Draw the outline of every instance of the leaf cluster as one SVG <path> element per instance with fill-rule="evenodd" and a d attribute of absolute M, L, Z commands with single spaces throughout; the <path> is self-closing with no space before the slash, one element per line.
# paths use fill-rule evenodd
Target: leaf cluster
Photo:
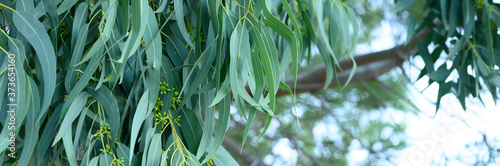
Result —
<path fill-rule="evenodd" d="M 418 78 L 420 79 L 427 75 L 429 79 L 429 85 L 435 83 L 439 85 L 436 107 L 436 112 L 439 108 L 441 98 L 446 94 L 451 93 L 455 95 L 460 102 L 464 110 L 466 110 L 466 98 L 470 96 L 482 99 L 479 92 L 483 89 L 487 89 L 496 101 L 498 98 L 498 89 L 500 80 L 498 68 L 500 60 L 499 52 L 500 46 L 498 27 L 500 26 L 500 10 L 499 5 L 486 0 L 475 1 L 471 0 L 445 1 L 447 0 L 430 0 L 426 2 L 424 13 L 426 14 L 420 22 L 411 17 L 409 21 L 408 38 L 423 31 L 430 30 L 429 34 L 425 39 L 421 40 L 417 43 L 418 52 L 416 56 L 422 57 L 425 65 Z"/>
<path fill-rule="evenodd" d="M 296 80 L 299 62 L 309 56 L 313 47 L 319 47 L 323 58 L 329 68 L 329 80 L 333 80 L 335 73 L 334 67 L 339 57 L 352 56 L 358 28 L 356 17 L 352 9 L 341 1 L 277 1 L 149 0 L 65 0 L 61 1 L 39 0 L 1 0 L 0 19 L 0 110 L 15 109 L 15 116 L 4 111 L 0 113 L 2 131 L 0 137 L 6 140 L 13 134 L 13 152 L 9 151 L 9 141 L 0 143 L 3 164 L 32 165 L 192 165 L 236 165 L 235 161 L 221 145 L 230 123 L 230 106 L 233 101 L 242 115 L 248 120 L 242 140 L 244 142 L 257 112 L 267 117 L 262 135 L 268 127 L 276 109 L 276 94 L 279 88 L 286 88 L 291 94 L 293 88 L 279 81 L 285 71 L 290 70 Z M 15 123 L 11 130 L 9 123 L 12 116 Z"/>

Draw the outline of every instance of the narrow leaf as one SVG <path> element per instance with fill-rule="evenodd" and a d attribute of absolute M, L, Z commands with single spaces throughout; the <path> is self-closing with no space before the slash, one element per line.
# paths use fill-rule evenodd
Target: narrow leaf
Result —
<path fill-rule="evenodd" d="M 162 145 L 161 134 L 158 133 L 154 135 L 149 146 L 149 148 L 147 160 L 147 165 L 150 166 L 156 166 L 160 164 L 160 162 L 162 151 Z M 144 158 L 143 160 L 145 160 Z"/>
<path fill-rule="evenodd" d="M 61 126 L 58 131 L 58 133 L 56 136 L 52 145 L 53 146 L 61 139 L 72 125 L 74 120 L 77 118 L 83 108 L 86 104 L 88 97 L 88 96 L 87 92 L 82 92 L 74 101 L 69 108 L 68 112 L 66 113 L 64 117 L 63 118 L 61 113 L 61 119 L 63 119 Z"/>
<path fill-rule="evenodd" d="M 41 112 L 36 122 L 36 126 L 40 126 L 41 119 L 47 111 L 52 99 L 55 90 L 56 78 L 56 66 L 55 53 L 49 37 L 42 24 L 32 14 L 25 12 L 14 12 L 13 19 L 15 27 L 24 27 L 18 29 L 24 37 L 28 40 L 35 50 L 37 54 L 37 58 L 41 66 L 43 86 L 43 100 L 41 108 Z"/>
<path fill-rule="evenodd" d="M 129 166 L 132 162 L 132 157 L 134 153 L 134 150 L 138 133 L 139 133 L 139 128 L 140 130 L 142 124 L 145 119 L 146 116 L 150 110 L 150 109 L 146 107 L 148 106 L 149 90 L 146 90 L 144 94 L 142 96 L 137 106 L 137 109 L 134 114 L 132 123 L 131 127 L 130 138 L 130 143 L 129 162 Z"/>

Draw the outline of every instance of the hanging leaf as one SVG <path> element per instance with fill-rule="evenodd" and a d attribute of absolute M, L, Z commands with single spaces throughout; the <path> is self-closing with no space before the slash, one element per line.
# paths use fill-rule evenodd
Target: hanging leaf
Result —
<path fill-rule="evenodd" d="M 18 27 L 24 27 L 19 29 L 19 30 L 27 40 L 28 40 L 35 50 L 37 54 L 37 58 L 41 66 L 43 85 L 43 100 L 41 108 L 41 112 L 36 121 L 36 126 L 40 126 L 41 121 L 48 109 L 52 99 L 53 94 L 55 90 L 56 78 L 56 64 L 54 48 L 51 44 L 50 39 L 42 24 L 32 14 L 25 12 L 14 12 L 13 17 L 14 25 Z"/>

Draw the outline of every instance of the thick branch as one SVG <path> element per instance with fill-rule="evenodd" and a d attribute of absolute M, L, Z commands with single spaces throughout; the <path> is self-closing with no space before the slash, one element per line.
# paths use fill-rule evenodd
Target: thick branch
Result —
<path fill-rule="evenodd" d="M 353 57 L 357 65 L 357 68 L 351 82 L 356 82 L 374 79 L 375 78 L 391 70 L 392 68 L 400 66 L 408 58 L 407 54 L 414 54 L 418 51 L 416 45 L 418 40 L 424 40 L 430 31 L 428 29 L 424 29 L 410 41 L 409 45 L 400 45 L 393 48 L 377 52 L 370 53 Z M 295 93 L 312 92 L 323 90 L 324 84 L 326 81 L 326 69 L 324 65 L 322 65 L 306 73 L 300 74 L 297 78 L 297 83 Z M 341 85 L 346 83 L 353 66 L 353 61 L 349 59 L 346 59 L 339 62 L 339 65 L 336 69 L 338 74 L 337 77 Z M 281 88 L 277 93 L 277 96 L 288 95 L 288 92 Z M 293 79 L 289 79 L 284 82 L 290 87 L 293 87 Z M 337 86 L 336 82 L 333 80 L 329 87 Z M 249 90 L 247 85 L 247 90 Z"/>

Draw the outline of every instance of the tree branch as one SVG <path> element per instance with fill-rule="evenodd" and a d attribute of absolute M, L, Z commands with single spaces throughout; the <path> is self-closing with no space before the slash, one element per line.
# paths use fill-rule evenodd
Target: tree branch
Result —
<path fill-rule="evenodd" d="M 404 61 L 408 59 L 409 55 L 414 54 L 418 51 L 416 45 L 418 40 L 424 40 L 430 31 L 428 29 L 424 29 L 410 41 L 409 45 L 401 45 L 385 50 L 353 57 L 357 65 L 357 68 L 351 82 L 356 82 L 374 79 L 379 76 L 391 70 L 392 68 L 400 66 Z M 320 65 L 320 66 L 306 73 L 300 74 L 297 78 L 297 83 L 295 93 L 312 92 L 316 92 L 322 90 L 326 81 L 326 69 L 324 65 Z M 336 67 L 338 80 L 341 85 L 346 83 L 353 66 L 353 61 L 350 59 L 344 59 L 339 62 L 339 66 Z M 288 92 L 281 88 L 280 88 L 276 95 L 279 96 L 288 95 Z M 293 79 L 287 79 L 284 83 L 293 88 Z M 327 87 L 333 87 L 337 86 L 336 82 L 334 81 Z M 246 89 L 250 93 L 250 88 L 247 85 Z"/>

